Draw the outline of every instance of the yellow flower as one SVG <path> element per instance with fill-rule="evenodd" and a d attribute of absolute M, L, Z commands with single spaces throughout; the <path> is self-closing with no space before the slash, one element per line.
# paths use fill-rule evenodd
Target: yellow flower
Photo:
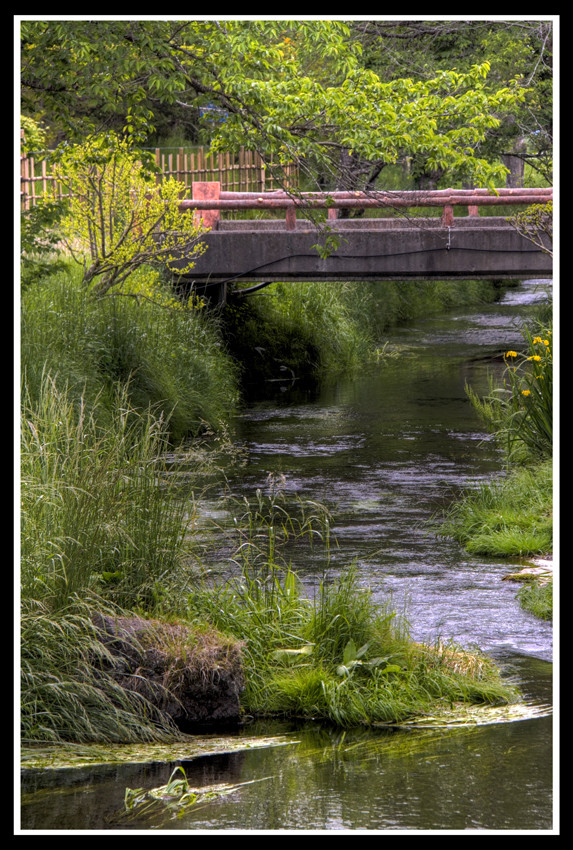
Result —
<path fill-rule="evenodd" d="M 518 357 L 517 352 L 513 351 L 507 351 L 505 356 L 508 357 Z"/>
<path fill-rule="evenodd" d="M 543 342 L 542 341 L 541 337 L 536 337 L 532 340 L 533 344 L 535 344 L 541 342 Z"/>
<path fill-rule="evenodd" d="M 522 395 L 527 396 L 531 394 L 531 391 L 529 390 L 522 390 Z"/>
<path fill-rule="evenodd" d="M 536 355 L 533 356 L 529 357 L 528 360 L 540 361 L 542 356 Z"/>

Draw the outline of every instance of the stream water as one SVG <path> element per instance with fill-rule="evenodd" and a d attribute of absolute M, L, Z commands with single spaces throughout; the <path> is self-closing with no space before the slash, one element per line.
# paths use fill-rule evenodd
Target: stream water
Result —
<path fill-rule="evenodd" d="M 525 612 L 516 601 L 516 584 L 502 580 L 515 563 L 466 554 L 456 542 L 438 537 L 428 522 L 466 488 L 503 474 L 500 451 L 483 430 L 465 392 L 466 381 L 479 393 L 487 391 L 487 373 L 503 368 L 502 353 L 521 344 L 520 325 L 531 306 L 550 297 L 547 281 L 528 281 L 511 290 L 497 303 L 420 320 L 392 332 L 385 357 L 358 377 L 343 380 L 310 396 L 293 383 L 276 384 L 274 398 L 249 404 L 237 423 L 246 463 L 231 484 L 234 493 L 250 495 L 274 482 L 288 494 L 325 504 L 333 513 L 328 570 L 334 575 L 356 560 L 361 581 L 381 600 L 406 613 L 414 640 L 433 642 L 438 637 L 488 652 L 517 682 L 530 703 L 542 706 L 552 702 L 552 625 Z M 287 735 L 288 744 L 196 759 L 183 765 L 190 783 L 199 786 L 226 782 L 243 783 L 233 794 L 199 804 L 177 819 L 167 808 L 151 821 L 141 817 L 119 826 L 114 814 L 121 810 L 125 787 L 153 787 L 166 783 L 174 764 L 114 766 L 86 770 L 26 772 L 23 788 L 22 828 L 33 830 L 85 830 L 382 831 L 549 831 L 553 829 L 553 717 L 543 716 L 517 722 L 454 729 L 342 733 L 319 724 L 256 723 L 237 735 Z M 324 554 L 318 550 L 293 566 L 310 591 L 323 576 Z"/>

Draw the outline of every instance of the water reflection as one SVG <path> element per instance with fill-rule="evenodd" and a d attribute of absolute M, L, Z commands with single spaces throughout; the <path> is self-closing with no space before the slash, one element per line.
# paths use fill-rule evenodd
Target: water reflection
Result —
<path fill-rule="evenodd" d="M 502 353 L 521 342 L 519 327 L 525 306 L 546 296 L 535 282 L 478 311 L 431 318 L 395 332 L 391 342 L 399 357 L 382 360 L 368 373 L 324 390 L 317 400 L 295 390 L 248 407 L 239 423 L 247 464 L 232 484 L 234 493 L 249 495 L 268 486 L 268 474 L 279 474 L 286 494 L 321 501 L 334 512 L 333 545 L 326 564 L 320 547 L 298 559 L 293 551 L 293 564 L 310 593 L 327 568 L 333 575 L 357 557 L 363 582 L 384 602 L 390 594 L 399 609 L 406 608 L 414 639 L 453 638 L 467 647 L 474 644 L 498 657 L 508 675 L 516 677 L 528 700 L 539 705 L 551 702 L 552 626 L 522 611 L 515 598 L 516 587 L 502 580 L 509 562 L 467 556 L 455 542 L 436 538 L 427 521 L 464 488 L 502 474 L 499 451 L 481 428 L 464 390 L 467 381 L 479 392 L 487 390 L 488 371 L 502 367 Z M 128 766 L 68 771 L 26 772 L 23 783 L 22 828 L 29 830 L 377 830 L 552 830 L 552 719 L 548 717 L 493 726 L 433 731 L 339 731 L 310 724 L 300 728 L 290 724 L 257 724 L 244 734 L 292 734 L 293 745 L 204 758 L 183 764 L 190 784 L 200 786 L 223 782 L 248 783 L 232 794 L 197 806 L 178 818 L 161 806 L 148 818 L 126 820 L 120 816 L 126 787 L 152 788 L 166 783 L 175 765 Z"/>
<path fill-rule="evenodd" d="M 346 732 L 314 724 L 259 723 L 248 728 L 248 735 L 290 735 L 293 743 L 284 747 L 250 750 L 226 756 L 211 756 L 183 764 L 190 786 L 200 787 L 217 783 L 243 783 L 233 794 L 197 805 L 178 816 L 160 803 L 148 813 L 127 817 L 122 812 L 124 787 L 155 787 L 166 783 L 174 765 L 129 766 L 63 772 L 58 778 L 48 771 L 26 779 L 23 816 L 27 829 L 160 830 L 165 831 L 262 830 L 549 830 L 552 826 L 551 771 L 551 717 L 492 726 L 436 730 L 382 731 L 357 730 Z M 545 702 L 551 695 L 551 664 L 538 660 L 516 656 L 512 662 L 530 701 Z M 57 788 L 57 794 L 50 794 L 50 786 Z"/>

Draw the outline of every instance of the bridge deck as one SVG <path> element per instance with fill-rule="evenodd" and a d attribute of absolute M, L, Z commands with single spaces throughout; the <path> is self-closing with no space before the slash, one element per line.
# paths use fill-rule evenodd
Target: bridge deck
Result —
<path fill-rule="evenodd" d="M 492 216 L 455 218 L 454 226 L 444 226 L 440 218 L 390 219 L 340 219 L 328 221 L 329 234 L 339 236 L 339 247 L 327 257 L 322 257 L 316 247 L 324 242 L 325 234 L 304 220 L 297 220 L 295 229 L 285 230 L 284 221 L 273 220 L 243 221 L 219 221 L 217 227 L 202 238 L 208 249 L 199 260 L 188 279 L 201 283 L 278 281 L 283 280 L 362 280 L 516 278 L 552 276 L 552 257 L 517 232 L 505 218 Z"/>

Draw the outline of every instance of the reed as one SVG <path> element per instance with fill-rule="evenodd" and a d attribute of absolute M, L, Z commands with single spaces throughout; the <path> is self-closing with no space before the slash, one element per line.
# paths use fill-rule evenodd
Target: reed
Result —
<path fill-rule="evenodd" d="M 165 420 L 137 413 L 130 407 L 126 389 L 118 389 L 112 426 L 103 429 L 83 401 L 58 388 L 52 375 L 44 374 L 37 400 L 23 390 L 21 456 L 22 523 L 21 528 L 21 585 L 24 598 L 42 599 L 53 611 L 64 607 L 73 595 L 98 588 L 125 605 L 149 604 L 163 581 L 178 568 L 186 522 L 186 504 L 175 494 L 162 457 L 168 444 Z"/>

